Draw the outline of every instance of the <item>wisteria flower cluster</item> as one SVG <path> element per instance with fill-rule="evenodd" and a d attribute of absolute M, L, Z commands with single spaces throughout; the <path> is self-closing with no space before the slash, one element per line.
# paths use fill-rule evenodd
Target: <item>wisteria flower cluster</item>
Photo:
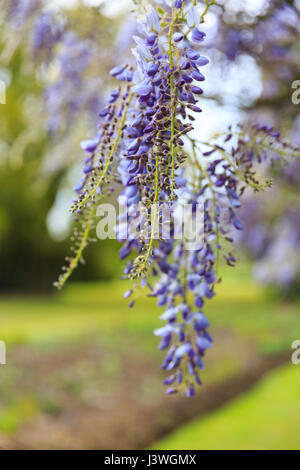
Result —
<path fill-rule="evenodd" d="M 47 129 L 52 137 L 57 139 L 66 134 L 72 128 L 77 116 L 82 112 L 89 115 L 92 121 L 96 120 L 98 110 L 102 104 L 102 95 L 99 91 L 103 85 L 101 77 L 101 58 L 104 54 L 93 36 L 87 37 L 81 37 L 71 28 L 66 17 L 55 10 L 50 8 L 48 3 L 44 0 L 4 0 L 2 7 L 3 23 L 17 31 L 13 36 L 15 42 L 14 47 L 9 46 L 13 53 L 24 37 L 24 45 L 31 60 L 45 82 L 45 107 L 47 123 Z M 90 83 L 85 84 L 85 79 L 88 74 Z"/>
<path fill-rule="evenodd" d="M 235 232 L 244 229 L 237 215 L 245 189 L 249 187 L 256 192 L 271 187 L 271 179 L 261 180 L 259 166 L 300 152 L 282 139 L 279 133 L 269 126 L 243 126 L 231 127 L 210 142 L 203 142 L 195 131 L 195 122 L 202 111 L 199 101 L 203 93 L 202 84 L 205 79 L 204 68 L 210 61 L 201 53 L 207 37 L 201 27 L 210 8 L 214 7 L 216 1 L 201 2 L 176 0 L 153 2 L 150 6 L 139 1 L 137 32 L 133 53 L 136 65 L 121 64 L 111 70 L 111 76 L 119 82 L 111 93 L 106 107 L 99 112 L 100 120 L 97 134 L 94 139 L 82 142 L 82 148 L 86 153 L 83 175 L 75 188 L 76 195 L 71 208 L 75 218 L 72 253 L 56 286 L 61 288 L 82 259 L 84 249 L 90 240 L 95 221 L 97 204 L 108 194 L 118 188 L 126 210 L 120 215 L 117 230 L 119 241 L 123 243 L 119 256 L 126 261 L 124 276 L 133 280 L 133 288 L 125 294 L 133 307 L 135 290 L 138 285 L 147 286 L 160 307 L 165 307 L 161 318 L 166 324 L 154 332 L 160 339 L 160 349 L 167 352 L 162 367 L 168 374 L 164 382 L 167 387 L 167 395 L 182 391 L 189 397 L 195 396 L 197 386 L 201 384 L 200 371 L 204 368 L 203 357 L 214 341 L 208 332 L 209 322 L 204 313 L 205 302 L 216 295 L 216 284 L 220 281 L 218 272 L 221 255 L 229 266 L 234 266 L 236 262 L 232 247 Z M 171 213 L 183 204 L 192 206 L 192 217 L 196 216 L 197 207 L 202 207 L 204 236 L 198 239 L 192 250 L 187 249 L 187 240 L 174 237 L 176 219 L 170 217 L 171 235 L 167 238 L 155 236 L 160 232 L 162 207 L 168 206 Z M 139 215 L 134 208 L 140 203 L 145 209 L 145 223 L 138 237 L 124 231 L 124 216 L 133 222 Z"/>
<path fill-rule="evenodd" d="M 298 45 L 300 37 L 300 3 L 295 1 L 283 2 L 271 0 L 263 4 L 249 24 L 247 14 L 236 16 L 229 2 L 224 2 L 224 11 L 226 15 L 226 22 L 222 21 L 222 12 L 218 10 L 218 30 L 210 44 L 209 54 L 222 53 L 222 70 L 228 70 L 245 57 L 252 60 L 260 71 L 262 91 L 253 102 L 243 107 L 248 119 L 258 120 L 261 116 L 276 128 L 282 128 L 295 144 L 299 146 L 299 108 L 291 97 L 291 86 L 298 83 L 299 77 L 298 65 L 300 58 Z M 298 289 L 300 274 L 299 239 L 300 228 L 298 215 L 299 209 L 297 194 L 300 183 L 298 172 L 299 160 L 294 162 L 281 172 L 276 171 L 276 187 L 258 198 L 248 193 L 240 211 L 240 216 L 243 220 L 245 229 L 240 235 L 241 246 L 254 261 L 254 275 L 260 282 L 273 285 L 286 293 Z M 241 11 L 245 12 L 249 4 L 241 1 L 239 5 Z"/>
<path fill-rule="evenodd" d="M 258 94 L 253 86 L 254 94 L 249 100 L 248 86 L 246 95 L 236 93 L 231 97 L 238 100 L 238 106 L 250 121 L 267 121 L 269 125 L 282 129 L 296 145 L 299 145 L 299 108 L 291 97 L 291 87 L 294 82 L 297 86 L 299 76 L 298 65 L 300 58 L 298 45 L 300 37 L 300 9 L 297 1 L 281 2 L 269 0 L 263 3 L 250 15 L 252 7 L 251 2 L 222 2 L 222 8 L 215 9 L 214 18 L 218 26 L 212 32 L 209 42 L 205 42 L 206 53 L 221 71 L 225 82 L 230 78 L 233 70 L 242 63 L 252 64 L 260 75 L 257 85 L 262 87 Z M 299 257 L 294 254 L 299 250 L 297 218 L 298 206 L 296 199 L 296 192 L 299 187 L 295 162 L 284 172 L 276 172 L 276 188 L 258 198 L 254 195 L 247 194 L 240 212 L 245 228 L 240 234 L 241 246 L 255 260 L 254 273 L 260 282 L 269 283 L 285 290 L 292 289 L 298 285 L 300 272 Z M 210 98 L 222 103 L 228 99 L 228 94 L 215 93 L 211 87 Z M 293 181 L 286 178 L 287 172 L 294 175 Z M 280 197 L 280 204 L 273 203 Z M 264 170 L 270 173 L 270 167 Z M 218 57 L 218 61 L 214 61 L 214 57 Z"/>
<path fill-rule="evenodd" d="M 285 168 L 276 179 L 276 183 L 271 190 L 257 198 L 250 194 L 245 197 L 239 214 L 245 228 L 240 234 L 238 241 L 254 262 L 254 275 L 261 283 L 274 285 L 285 293 L 296 292 L 300 277 L 300 258 L 297 254 L 299 250 L 300 238 L 300 211 L 299 198 L 297 193 L 300 183 L 299 175 L 300 163 L 298 159 Z"/>

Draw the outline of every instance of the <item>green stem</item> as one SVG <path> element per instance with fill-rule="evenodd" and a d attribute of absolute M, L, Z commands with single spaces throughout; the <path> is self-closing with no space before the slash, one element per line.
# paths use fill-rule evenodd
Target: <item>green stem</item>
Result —
<path fill-rule="evenodd" d="M 216 225 L 216 274 L 218 275 L 219 266 L 220 252 L 220 235 L 219 226 L 217 220 L 217 205 L 216 196 L 213 184 L 211 179 L 210 176 L 206 170 L 200 163 L 197 158 L 196 151 L 196 146 L 195 142 L 191 139 L 193 151 L 194 161 L 195 164 L 198 168 L 200 172 L 204 175 L 208 182 L 209 187 L 212 193 L 214 212 L 215 221 Z"/>
<path fill-rule="evenodd" d="M 159 156 L 157 153 L 156 158 L 156 163 L 155 184 L 155 190 L 154 203 L 155 205 L 154 210 L 154 214 L 152 222 L 152 227 L 151 232 L 150 241 L 143 265 L 143 267 L 145 267 L 148 261 L 151 254 L 154 241 L 155 234 L 156 228 L 156 222 L 158 213 L 158 209 L 159 187 Z"/>
<path fill-rule="evenodd" d="M 96 205 L 92 204 L 90 211 L 83 234 L 80 244 L 75 257 L 71 261 L 69 267 L 67 271 L 59 280 L 56 285 L 60 290 L 70 277 L 78 265 L 88 241 L 88 238 L 91 230 L 94 217 L 96 209 Z"/>
<path fill-rule="evenodd" d="M 288 157 L 300 157 L 300 152 L 292 152 L 294 151 L 289 152 L 272 146 L 264 143 L 261 143 L 260 146 L 262 146 L 262 147 L 270 150 L 280 155 Z"/>
<path fill-rule="evenodd" d="M 173 198 L 174 194 L 175 165 L 175 145 L 174 141 L 175 133 L 175 117 L 176 97 L 176 93 L 174 81 L 174 77 L 173 73 L 174 63 L 172 43 L 173 29 L 176 19 L 174 16 L 174 10 L 172 6 L 172 20 L 170 24 L 168 39 L 169 49 L 169 54 L 170 74 L 171 72 L 170 79 L 171 103 L 171 130 L 170 151 L 170 155 L 172 168 L 171 173 L 171 198 Z"/>
<path fill-rule="evenodd" d="M 225 159 L 233 169 L 235 173 L 239 176 L 240 180 L 242 181 L 253 189 L 257 190 L 261 190 L 266 188 L 270 186 L 269 181 L 264 184 L 255 183 L 252 181 L 246 180 L 242 172 L 241 172 L 236 164 L 228 154 L 222 149 L 214 145 L 207 142 L 201 142 L 202 144 L 214 149 L 218 150 L 223 155 Z"/>
<path fill-rule="evenodd" d="M 217 4 L 217 1 L 215 0 L 211 0 L 213 1 L 206 1 L 206 7 L 202 14 L 201 15 L 201 22 L 204 22 L 205 17 L 208 12 L 210 7 Z M 194 2 L 194 5 L 196 5 L 196 2 Z"/>
<path fill-rule="evenodd" d="M 129 96 L 128 101 L 125 107 L 121 122 L 112 148 L 108 155 L 106 165 L 102 174 L 99 180 L 90 193 L 81 201 L 77 204 L 73 211 L 73 212 L 84 206 L 88 201 L 96 195 L 97 190 L 101 185 L 111 165 L 111 160 L 117 148 L 121 135 L 126 119 L 128 110 L 134 94 L 132 91 Z"/>
<path fill-rule="evenodd" d="M 251 140 L 253 144 L 258 146 L 258 148 L 261 147 L 273 151 L 273 152 L 283 156 L 291 158 L 294 157 L 300 157 L 300 152 L 297 151 L 290 146 L 290 151 L 287 151 L 273 146 L 266 143 L 265 144 L 265 139 L 269 138 L 266 136 L 264 140 L 259 144 L 256 143 L 255 137 L 251 137 Z M 244 137 L 242 133 L 239 132 L 238 135 L 241 139 Z"/>

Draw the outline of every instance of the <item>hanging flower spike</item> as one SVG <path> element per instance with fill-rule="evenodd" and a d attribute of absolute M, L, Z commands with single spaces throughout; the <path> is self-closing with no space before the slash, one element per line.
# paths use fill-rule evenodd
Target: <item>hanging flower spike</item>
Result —
<path fill-rule="evenodd" d="M 282 140 L 279 133 L 267 126 L 237 127 L 217 136 L 215 140 L 204 142 L 193 136 L 193 122 L 202 110 L 197 101 L 203 92 L 198 83 L 206 80 L 200 69 L 210 62 L 201 53 L 200 47 L 206 36 L 199 28 L 213 2 L 206 2 L 203 13 L 194 2 L 176 0 L 171 7 L 159 1 L 159 10 L 151 6 L 138 22 L 139 35 L 133 37 L 136 45 L 133 51 L 136 66 L 118 65 L 111 70 L 111 76 L 119 80 L 120 86 L 111 93 L 107 105 L 100 113 L 99 131 L 95 139 L 84 141 L 82 147 L 88 155 L 85 161 L 84 174 L 76 186 L 77 195 L 71 210 L 77 214 L 81 229 L 77 230 L 75 252 L 58 284 L 60 288 L 75 269 L 87 244 L 95 213 L 95 205 L 110 189 L 111 182 L 117 182 L 121 188 L 119 201 L 124 210 L 118 218 L 117 237 L 122 244 L 119 257 L 126 262 L 124 276 L 135 280 L 135 286 L 124 294 L 127 300 L 133 296 L 135 287 L 149 285 L 151 296 L 157 298 L 157 305 L 165 310 L 160 319 L 166 324 L 153 332 L 160 340 L 159 349 L 167 352 L 161 368 L 169 374 L 164 381 L 169 396 L 180 391 L 191 399 L 202 382 L 200 374 L 204 367 L 204 356 L 214 342 L 208 331 L 210 324 L 203 311 L 206 302 L 216 296 L 216 284 L 220 281 L 218 272 L 221 255 L 232 268 L 237 263 L 232 248 L 235 232 L 244 228 L 236 212 L 242 202 L 242 196 L 246 188 L 256 191 L 267 189 L 273 183 L 270 179 L 260 182 L 256 168 L 267 159 L 271 162 L 300 152 Z M 178 216 L 186 204 L 191 210 L 190 215 L 191 223 L 196 220 L 200 210 L 203 217 L 202 227 L 197 229 L 192 246 L 186 236 L 177 237 L 178 229 L 183 235 L 185 222 Z M 153 288 L 148 279 L 153 274 L 156 282 Z M 164 225 L 169 224 L 169 234 L 165 236 Z M 133 307 L 135 301 L 131 299 L 129 307 Z"/>

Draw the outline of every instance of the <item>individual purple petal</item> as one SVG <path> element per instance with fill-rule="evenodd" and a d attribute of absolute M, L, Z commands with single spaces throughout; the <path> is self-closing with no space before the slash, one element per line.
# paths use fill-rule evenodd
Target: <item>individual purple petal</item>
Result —
<path fill-rule="evenodd" d="M 80 193 L 82 190 L 84 186 L 85 180 L 85 178 L 81 178 L 73 189 L 75 192 Z"/>
<path fill-rule="evenodd" d="M 190 68 L 191 66 L 190 61 L 185 58 L 182 58 L 180 61 L 180 67 L 182 70 L 186 70 Z"/>
<path fill-rule="evenodd" d="M 169 333 L 165 336 L 164 336 L 159 346 L 160 351 L 161 350 L 164 350 L 168 348 L 170 345 L 172 339 L 172 335 L 173 334 Z"/>
<path fill-rule="evenodd" d="M 183 4 L 183 0 L 175 0 L 174 4 L 175 8 L 179 9 L 181 8 Z"/>
<path fill-rule="evenodd" d="M 133 91 L 139 96 L 146 96 L 150 94 L 152 90 L 152 86 L 148 85 L 145 85 L 141 84 L 143 85 L 138 85 L 133 88 L 132 91 Z"/>
<path fill-rule="evenodd" d="M 176 32 L 175 34 L 174 32 L 173 38 L 174 42 L 179 42 L 183 39 L 184 35 L 182 33 L 178 32 Z"/>
<path fill-rule="evenodd" d="M 198 113 L 202 112 L 202 109 L 200 107 L 193 105 L 189 105 L 188 107 L 193 111 Z"/>
<path fill-rule="evenodd" d="M 199 95 L 203 94 L 203 90 L 200 88 L 196 86 L 193 86 L 191 90 L 193 93 Z"/>
<path fill-rule="evenodd" d="M 188 11 L 186 18 L 187 18 L 187 23 L 190 29 L 191 28 L 197 26 L 199 26 L 201 18 L 200 19 L 200 14 L 198 8 L 195 6 Z"/>
<path fill-rule="evenodd" d="M 233 207 L 238 208 L 241 206 L 241 203 L 240 203 L 238 194 L 233 190 L 234 189 L 229 188 L 227 190 L 227 195 L 230 202 Z"/>
<path fill-rule="evenodd" d="M 200 350 L 205 350 L 211 347 L 212 343 L 209 339 L 203 336 L 197 336 L 196 343 Z"/>
<path fill-rule="evenodd" d="M 202 308 L 204 304 L 204 301 L 202 297 L 196 297 L 195 302 L 195 306 L 199 308 Z"/>
<path fill-rule="evenodd" d="M 202 385 L 202 381 L 201 380 L 197 374 L 194 374 L 194 378 L 197 384 L 200 386 Z"/>
<path fill-rule="evenodd" d="M 129 145 L 129 147 L 127 149 L 129 153 L 133 152 L 133 153 L 137 152 L 138 149 L 140 145 L 140 140 L 138 139 L 134 141 Z"/>
<path fill-rule="evenodd" d="M 202 370 L 204 370 L 205 369 L 203 361 L 201 358 L 201 357 L 198 356 L 196 359 L 196 361 L 195 361 L 198 368 Z"/>
<path fill-rule="evenodd" d="M 86 140 L 81 142 L 80 145 L 83 150 L 89 153 L 94 153 L 97 148 L 98 144 L 99 144 L 99 140 L 98 139 L 95 139 L 91 140 Z"/>
<path fill-rule="evenodd" d="M 167 301 L 167 296 L 162 295 L 158 297 L 158 301 L 157 304 L 158 306 L 162 306 L 166 305 Z"/>
<path fill-rule="evenodd" d="M 176 379 L 176 376 L 174 375 L 172 375 L 163 381 L 164 385 L 172 385 Z"/>
<path fill-rule="evenodd" d="M 85 166 L 83 170 L 84 174 L 88 174 L 92 172 L 93 170 L 93 166 L 90 164 L 89 164 Z"/>
<path fill-rule="evenodd" d="M 188 352 L 190 348 L 190 344 L 187 343 L 178 347 L 175 353 L 175 357 L 177 358 L 181 358 L 185 355 L 184 354 L 188 353 Z"/>
<path fill-rule="evenodd" d="M 198 332 L 207 329 L 210 325 L 208 320 L 205 316 L 205 315 L 201 313 L 197 313 L 194 317 L 195 318 L 194 325 L 194 330 Z"/>
<path fill-rule="evenodd" d="M 127 258 L 130 253 L 130 247 L 128 245 L 124 245 L 121 249 L 119 253 L 119 256 L 121 260 L 125 260 L 123 259 Z M 127 239 L 127 235 L 126 233 L 126 237 Z"/>
<path fill-rule="evenodd" d="M 178 313 L 178 309 L 173 307 L 168 309 L 161 315 L 160 319 L 169 321 L 176 318 L 176 314 Z"/>
<path fill-rule="evenodd" d="M 133 295 L 133 290 L 129 290 L 125 292 L 124 297 L 124 298 L 128 298 L 131 297 L 132 293 Z"/>
<path fill-rule="evenodd" d="M 187 51 L 187 55 L 190 60 L 195 61 L 199 59 L 200 58 L 200 54 L 196 51 L 192 49 L 190 49 Z"/>
<path fill-rule="evenodd" d="M 183 379 L 183 374 L 181 369 L 180 369 L 177 374 L 177 383 L 180 385 L 182 383 Z"/>
<path fill-rule="evenodd" d="M 154 333 L 155 336 L 164 336 L 173 331 L 174 328 L 169 325 L 167 325 L 163 327 L 155 330 Z"/>
<path fill-rule="evenodd" d="M 124 195 L 130 199 L 137 195 L 138 190 L 138 186 L 134 185 L 131 185 L 127 187 L 124 192 Z"/>
<path fill-rule="evenodd" d="M 215 296 L 215 292 L 214 291 L 210 289 L 209 285 L 205 282 L 203 283 L 202 283 L 200 287 L 201 287 L 201 292 L 203 297 L 209 298 L 209 299 L 214 297 Z"/>
<path fill-rule="evenodd" d="M 191 76 L 185 73 L 182 75 L 183 80 L 187 83 L 192 83 L 193 79 Z"/>
<path fill-rule="evenodd" d="M 120 89 L 115 89 L 117 90 L 113 90 L 110 95 L 109 100 L 109 104 L 112 104 L 116 102 L 119 97 L 120 93 Z"/>
<path fill-rule="evenodd" d="M 206 57 L 202 56 L 201 56 L 195 61 L 196 63 L 199 67 L 207 65 L 209 62 L 209 61 Z"/>
<path fill-rule="evenodd" d="M 186 396 L 189 398 L 191 398 L 195 396 L 196 394 L 194 386 L 191 384 L 187 387 L 186 392 Z"/>
<path fill-rule="evenodd" d="M 99 113 L 99 117 L 106 117 L 108 115 L 108 111 L 105 109 L 101 110 Z"/>
<path fill-rule="evenodd" d="M 157 73 L 159 68 L 157 64 L 155 63 L 150 63 L 147 67 L 146 71 L 149 76 L 153 76 Z"/>
<path fill-rule="evenodd" d="M 192 40 L 195 42 L 202 42 L 206 36 L 207 35 L 203 32 L 200 32 L 198 28 L 195 27 L 192 32 Z"/>
<path fill-rule="evenodd" d="M 148 35 L 146 39 L 146 44 L 150 47 L 152 47 L 155 43 L 157 36 L 156 34 L 152 33 Z"/>
<path fill-rule="evenodd" d="M 243 226 L 239 219 L 235 218 L 233 221 L 233 224 L 236 229 L 241 231 L 243 230 Z"/>
<path fill-rule="evenodd" d="M 151 7 L 151 8 L 147 14 L 146 17 L 146 25 L 148 28 L 150 32 L 154 32 L 159 33 L 160 31 L 160 21 L 159 17 L 155 8 Z"/>
<path fill-rule="evenodd" d="M 123 65 L 119 65 L 115 67 L 110 71 L 110 75 L 114 77 L 120 75 L 127 67 L 127 65 L 125 64 Z"/>
<path fill-rule="evenodd" d="M 173 388 L 169 388 L 166 390 L 166 394 L 169 395 L 176 394 L 178 392 L 177 389 Z"/>
<path fill-rule="evenodd" d="M 193 70 L 192 73 L 192 77 L 197 81 L 204 81 L 205 79 L 205 78 L 201 72 L 197 70 Z"/>

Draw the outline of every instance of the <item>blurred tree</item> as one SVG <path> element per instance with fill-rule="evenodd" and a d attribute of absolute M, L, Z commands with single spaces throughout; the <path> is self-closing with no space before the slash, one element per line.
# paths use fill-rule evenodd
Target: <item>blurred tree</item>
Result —
<path fill-rule="evenodd" d="M 60 12 L 57 19 L 60 29 L 50 63 L 48 23 L 46 30 L 48 34 L 46 43 L 36 35 L 42 31 L 37 24 L 41 17 L 40 10 L 31 10 L 32 17 L 27 18 L 28 23 L 22 24 L 24 39 L 19 31 L 8 25 L 2 16 L 0 20 L 3 27 L 0 33 L 0 76 L 7 84 L 7 104 L 0 106 L 0 290 L 40 290 L 49 289 L 56 278 L 67 250 L 66 242 L 51 239 L 47 225 L 47 217 L 51 208 L 55 203 L 59 188 L 70 186 L 69 169 L 76 161 L 80 164 L 81 155 L 79 143 L 89 127 L 96 125 L 96 119 L 105 86 L 101 76 L 112 65 L 109 53 L 109 38 L 114 37 L 116 25 L 94 9 L 81 8 L 77 10 L 68 10 L 68 14 Z M 86 260 L 86 266 L 77 275 L 77 279 L 104 279 L 114 275 L 114 269 L 100 253 L 98 249 L 91 248 Z M 87 65 L 79 69 L 75 59 L 78 53 L 87 55 Z M 89 87 L 84 81 L 87 76 L 95 79 L 94 87 Z M 118 250 L 112 242 L 105 250 Z M 55 133 L 51 127 L 55 120 Z M 45 28 L 45 16 L 42 21 Z M 70 92 L 67 97 L 66 90 Z"/>
<path fill-rule="evenodd" d="M 1 262 L 0 285 L 1 289 L 22 288 L 39 289 L 49 284 L 49 276 L 53 276 L 64 248 L 51 240 L 46 227 L 46 219 L 47 213 L 54 201 L 57 189 L 63 175 L 61 171 L 52 179 L 41 175 L 41 164 L 46 151 L 48 139 L 43 126 L 44 121 L 40 97 L 42 90 L 39 83 L 30 67 L 27 68 L 20 48 L 14 55 L 9 65 L 10 84 L 7 90 L 7 105 L 1 107 L 0 122 L 0 136 L 1 140 L 0 153 L 1 168 L 0 177 L 0 242 Z"/>

